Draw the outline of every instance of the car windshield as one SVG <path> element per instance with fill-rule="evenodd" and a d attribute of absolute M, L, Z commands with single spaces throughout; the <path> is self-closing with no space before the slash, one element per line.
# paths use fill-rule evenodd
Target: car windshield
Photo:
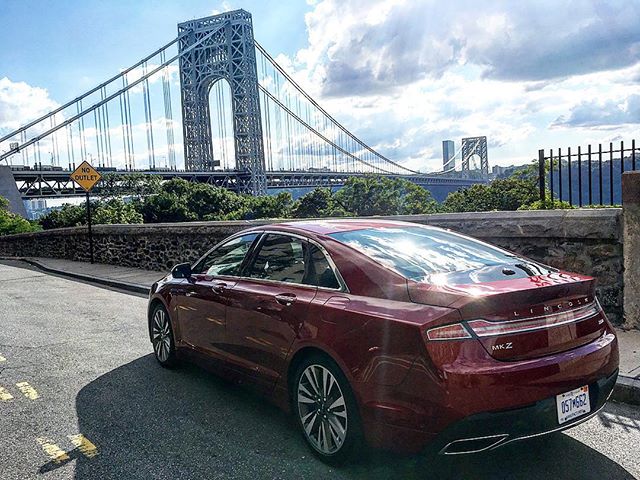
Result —
<path fill-rule="evenodd" d="M 364 229 L 332 233 L 331 237 L 359 251 L 411 280 L 433 284 L 464 283 L 476 283 L 496 279 L 495 271 L 498 266 L 500 273 L 505 266 L 513 266 L 513 274 L 519 276 L 543 274 L 550 272 L 546 267 L 521 258 L 495 247 L 451 232 L 427 227 L 416 226 L 414 227 L 391 227 Z"/>

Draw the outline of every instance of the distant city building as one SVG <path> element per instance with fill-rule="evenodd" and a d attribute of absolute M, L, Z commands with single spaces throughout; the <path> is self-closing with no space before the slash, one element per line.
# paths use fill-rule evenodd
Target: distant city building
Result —
<path fill-rule="evenodd" d="M 36 220 L 46 214 L 51 210 L 47 205 L 46 199 L 39 198 L 35 199 L 25 200 L 24 202 L 27 213 L 27 217 L 31 220 Z"/>
<path fill-rule="evenodd" d="M 449 140 L 445 140 L 442 142 L 443 154 L 443 171 L 446 172 L 455 169 L 455 159 L 453 158 L 455 154 L 455 145 L 453 141 Z"/>

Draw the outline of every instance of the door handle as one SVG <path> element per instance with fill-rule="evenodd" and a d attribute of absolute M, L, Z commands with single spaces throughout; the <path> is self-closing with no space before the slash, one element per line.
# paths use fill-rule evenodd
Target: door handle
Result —
<path fill-rule="evenodd" d="M 290 306 L 292 304 L 296 301 L 296 296 L 293 294 L 279 294 L 274 296 L 277 302 L 281 304 L 286 306 Z"/>
<path fill-rule="evenodd" d="M 222 294 L 226 288 L 227 286 L 227 284 L 223 282 L 216 282 L 211 288 L 214 292 L 218 294 Z"/>

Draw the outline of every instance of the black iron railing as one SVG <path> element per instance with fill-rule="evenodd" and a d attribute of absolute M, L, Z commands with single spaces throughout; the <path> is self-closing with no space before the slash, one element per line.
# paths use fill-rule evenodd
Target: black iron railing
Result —
<path fill-rule="evenodd" d="M 609 143 L 608 147 L 600 144 L 595 148 L 589 145 L 585 148 L 578 147 L 572 151 L 571 146 L 564 151 L 561 147 L 556 150 L 550 149 L 547 154 L 544 149 L 539 150 L 539 179 L 540 199 L 546 208 L 554 208 L 555 202 L 560 201 L 566 202 L 573 206 L 604 205 L 618 205 L 622 203 L 621 190 L 621 181 L 623 172 L 640 169 L 640 147 L 636 148 L 636 142 L 634 138 L 629 148 L 625 148 L 625 142 L 621 141 L 618 148 L 614 148 L 614 142 Z"/>

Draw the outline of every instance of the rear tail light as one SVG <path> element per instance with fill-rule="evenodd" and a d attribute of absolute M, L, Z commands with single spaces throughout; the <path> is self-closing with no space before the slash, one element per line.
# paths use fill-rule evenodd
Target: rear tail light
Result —
<path fill-rule="evenodd" d="M 598 303 L 591 304 L 574 310 L 554 313 L 545 316 L 533 317 L 520 320 L 498 321 L 490 321 L 482 319 L 471 320 L 463 323 L 459 323 L 428 329 L 425 333 L 426 339 L 432 341 L 469 339 L 475 337 L 487 337 L 528 332 L 572 323 L 576 323 L 592 317 L 602 311 Z"/>
<path fill-rule="evenodd" d="M 426 338 L 432 341 L 445 340 L 468 339 L 472 337 L 466 328 L 461 324 L 459 323 L 430 329 L 426 331 Z"/>

